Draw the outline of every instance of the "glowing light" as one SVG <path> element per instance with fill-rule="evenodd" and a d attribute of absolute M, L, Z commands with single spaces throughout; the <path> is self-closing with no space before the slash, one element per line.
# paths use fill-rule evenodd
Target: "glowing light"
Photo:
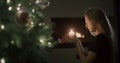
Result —
<path fill-rule="evenodd" d="M 82 34 L 81 38 L 85 38 L 84 34 L 83 36 Z"/>
<path fill-rule="evenodd" d="M 8 9 L 10 12 L 12 9 L 11 5 Z"/>
<path fill-rule="evenodd" d="M 30 25 L 30 27 L 31 29 L 34 25 L 35 24 L 31 21 L 29 25 Z"/>
<path fill-rule="evenodd" d="M 11 43 L 14 44 L 14 41 L 12 39 Z"/>
<path fill-rule="evenodd" d="M 33 14 L 35 11 L 33 8 L 32 10 Z"/>
<path fill-rule="evenodd" d="M 31 20 L 30 24 L 33 25 L 34 24 Z"/>
<path fill-rule="evenodd" d="M 74 37 L 75 35 L 75 33 L 73 29 L 70 29 L 69 33 L 69 37 Z"/>
<path fill-rule="evenodd" d="M 5 27 L 4 25 L 1 25 L 1 28 L 2 30 L 6 28 Z"/>
<path fill-rule="evenodd" d="M 51 42 L 48 42 L 48 45 L 51 45 Z"/>
<path fill-rule="evenodd" d="M 1 58 L 0 63 L 5 63 L 5 59 L 3 58 Z"/>
<path fill-rule="evenodd" d="M 81 38 L 82 37 L 81 33 L 76 32 L 76 36 L 77 38 Z"/>
<path fill-rule="evenodd" d="M 10 3 L 10 0 L 5 1 L 8 3 Z"/>
<path fill-rule="evenodd" d="M 44 43 L 44 39 L 40 39 L 40 42 L 43 43 Z"/>
<path fill-rule="evenodd" d="M 20 2 L 18 5 L 19 6 L 21 6 Z"/>
<path fill-rule="evenodd" d="M 17 7 L 18 12 L 20 9 L 20 7 Z"/>
<path fill-rule="evenodd" d="M 85 36 L 80 33 L 76 32 L 76 34 L 75 34 L 77 38 L 84 38 Z"/>
<path fill-rule="evenodd" d="M 35 0 L 37 1 L 35 3 L 37 4 L 41 1 L 37 0 Z"/>
<path fill-rule="evenodd" d="M 52 46 L 51 42 L 48 42 L 48 46 L 51 47 Z"/>

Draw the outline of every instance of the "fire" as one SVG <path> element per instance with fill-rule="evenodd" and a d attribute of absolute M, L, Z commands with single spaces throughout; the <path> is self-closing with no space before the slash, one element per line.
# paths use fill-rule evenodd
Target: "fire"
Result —
<path fill-rule="evenodd" d="M 73 29 L 70 29 L 69 33 L 69 37 L 74 37 L 75 35 L 75 33 Z"/>
<path fill-rule="evenodd" d="M 75 31 L 72 29 L 70 29 L 69 32 L 69 38 L 84 38 L 85 36 L 80 33 Z"/>

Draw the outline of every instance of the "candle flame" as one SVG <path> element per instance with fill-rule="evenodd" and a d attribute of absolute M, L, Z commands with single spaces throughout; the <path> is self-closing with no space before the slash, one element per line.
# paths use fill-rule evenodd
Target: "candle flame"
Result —
<path fill-rule="evenodd" d="M 72 29 L 70 29 L 69 34 L 70 37 L 73 37 L 75 34 L 74 30 Z"/>
<path fill-rule="evenodd" d="M 82 37 L 81 33 L 77 32 L 76 31 L 76 36 L 77 38 L 81 38 Z"/>
<path fill-rule="evenodd" d="M 84 38 L 85 36 L 78 32 L 75 33 L 77 34 L 75 34 L 77 38 Z"/>
<path fill-rule="evenodd" d="M 74 29 L 70 29 L 69 32 L 69 38 L 84 38 L 86 37 L 82 34 L 73 30 Z"/>

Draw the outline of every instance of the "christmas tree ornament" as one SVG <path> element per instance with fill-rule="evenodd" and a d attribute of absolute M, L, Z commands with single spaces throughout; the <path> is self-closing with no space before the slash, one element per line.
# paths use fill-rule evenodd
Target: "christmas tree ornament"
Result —
<path fill-rule="evenodd" d="M 29 13 L 25 11 L 20 10 L 16 15 L 16 19 L 18 20 L 16 20 L 18 24 L 25 27 L 29 30 L 35 25 L 35 20 L 34 22 L 32 18 L 31 18 Z"/>

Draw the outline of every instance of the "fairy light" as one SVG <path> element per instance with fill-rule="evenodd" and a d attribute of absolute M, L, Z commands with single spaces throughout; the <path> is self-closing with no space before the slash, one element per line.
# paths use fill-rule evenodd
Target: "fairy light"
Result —
<path fill-rule="evenodd" d="M 5 59 L 3 58 L 1 58 L 0 63 L 5 63 Z"/>
<path fill-rule="evenodd" d="M 35 23 L 31 21 L 30 24 L 33 25 Z"/>
<path fill-rule="evenodd" d="M 8 9 L 10 12 L 12 9 L 11 5 Z"/>
<path fill-rule="evenodd" d="M 6 26 L 2 25 L 0 26 L 2 30 L 6 28 L 4 27 Z"/>
<path fill-rule="evenodd" d="M 41 38 L 40 41 L 41 43 L 45 43 L 44 42 Z"/>
<path fill-rule="evenodd" d="M 33 8 L 32 10 L 33 14 L 35 11 Z"/>
<path fill-rule="evenodd" d="M 21 6 L 21 3 L 19 3 L 18 6 Z"/>
<path fill-rule="evenodd" d="M 51 42 L 48 42 L 48 45 L 51 45 Z"/>
<path fill-rule="evenodd" d="M 10 0 L 5 1 L 8 3 L 10 3 Z"/>
<path fill-rule="evenodd" d="M 34 26 L 34 22 L 31 21 L 29 25 L 30 25 L 30 29 L 31 28 Z"/>
<path fill-rule="evenodd" d="M 17 7 L 17 11 L 21 10 L 20 9 L 20 7 Z"/>
<path fill-rule="evenodd" d="M 41 1 L 37 0 L 35 0 L 37 1 L 35 3 L 37 4 Z"/>
<path fill-rule="evenodd" d="M 43 23 L 39 23 L 39 26 L 43 25 L 41 24 Z"/>
<path fill-rule="evenodd" d="M 52 46 L 51 42 L 48 42 L 48 46 L 51 47 Z"/>
<path fill-rule="evenodd" d="M 46 39 L 42 37 L 38 40 L 43 44 L 44 44 L 45 40 Z"/>
<path fill-rule="evenodd" d="M 11 43 L 14 44 L 14 41 L 12 39 Z"/>

